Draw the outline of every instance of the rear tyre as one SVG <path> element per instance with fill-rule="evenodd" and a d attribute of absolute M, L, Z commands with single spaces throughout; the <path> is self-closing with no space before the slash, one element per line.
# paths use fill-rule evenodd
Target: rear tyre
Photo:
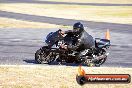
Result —
<path fill-rule="evenodd" d="M 102 59 L 95 62 L 94 63 L 96 67 L 100 67 L 100 65 L 101 65 L 106 61 L 107 57 L 106 55 L 106 57 Z"/>

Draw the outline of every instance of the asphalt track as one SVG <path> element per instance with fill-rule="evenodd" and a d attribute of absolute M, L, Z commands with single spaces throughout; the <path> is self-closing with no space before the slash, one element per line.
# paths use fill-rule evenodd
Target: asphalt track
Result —
<path fill-rule="evenodd" d="M 39 50 L 39 48 L 44 45 L 43 40 L 44 42 L 45 37 L 49 32 L 59 30 L 57 29 L 23 29 L 5 28 L 1 28 L 0 31 L 0 64 L 15 65 L 35 65 L 37 64 L 34 59 L 34 54 L 38 48 Z M 132 40 L 131 33 L 115 32 L 114 33 L 111 29 L 110 31 L 111 37 L 111 43 L 112 45 L 108 52 L 110 53 L 108 58 L 105 64 L 101 66 L 112 67 L 132 67 L 132 58 L 131 60 L 132 54 L 131 55 L 132 49 Z M 86 28 L 86 29 L 89 33 L 90 34 L 95 38 L 95 37 L 99 37 L 104 38 L 104 32 L 106 31 L 92 29 L 90 28 Z"/>
<path fill-rule="evenodd" d="M 85 27 L 90 27 L 88 28 L 96 29 L 100 30 L 101 28 L 101 30 L 109 28 L 110 29 L 116 32 L 120 32 L 120 31 L 125 33 L 129 33 L 132 32 L 132 25 L 126 24 L 118 24 L 114 23 L 100 22 L 88 21 L 80 20 L 68 19 L 60 18 L 50 17 L 44 16 L 32 15 L 20 13 L 10 12 L 4 11 L 0 11 L 0 17 L 12 18 L 15 19 L 27 21 L 41 22 L 53 24 L 60 25 L 65 25 L 72 26 L 75 22 L 79 22 L 78 21 L 83 23 Z"/>
<path fill-rule="evenodd" d="M 38 16 L 25 14 L 9 12 L 4 11 L 0 11 L 0 17 L 12 18 L 15 19 L 29 21 L 41 22 L 54 24 L 63 25 L 73 25 L 75 22 L 80 21 L 85 25 L 86 29 L 86 31 L 94 37 L 99 37 L 104 38 L 104 33 L 107 28 L 109 28 L 110 29 L 111 41 L 112 46 L 111 47 L 109 50 L 109 56 L 105 64 L 101 65 L 103 66 L 110 67 L 132 67 L 132 35 L 131 37 L 132 31 L 132 25 L 124 24 L 116 24 L 112 23 L 96 22 L 89 21 L 77 20 L 71 19 L 57 18 L 42 16 Z M 36 63 L 34 59 L 34 54 L 38 48 L 39 50 L 39 48 L 44 45 L 43 41 L 45 37 L 48 33 L 52 31 L 56 31 L 58 29 L 24 29 L 18 28 L 20 29 L 10 28 L 0 28 L 0 64 L 4 64 L 13 65 L 17 64 L 18 65 L 36 65 Z M 1 2 L 5 1 L 5 3 L 23 3 L 27 2 L 32 3 L 37 3 L 33 0 L 12 0 L 15 2 L 13 2 L 9 0 L 4 0 Z M 43 3 L 44 5 L 44 0 Z"/>
<path fill-rule="evenodd" d="M 69 5 L 84 5 L 97 6 L 132 6 L 131 2 L 130 4 L 117 4 L 103 3 L 86 3 L 72 2 L 63 2 L 53 1 L 39 0 L 0 0 L 0 3 L 22 3 L 35 4 L 51 4 L 62 5 L 60 4 Z"/>

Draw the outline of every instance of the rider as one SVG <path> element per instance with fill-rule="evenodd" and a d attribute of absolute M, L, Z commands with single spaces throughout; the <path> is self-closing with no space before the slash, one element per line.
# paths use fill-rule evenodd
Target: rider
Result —
<path fill-rule="evenodd" d="M 89 48 L 95 47 L 95 42 L 92 36 L 87 33 L 84 29 L 84 27 L 82 23 L 78 22 L 73 25 L 73 30 L 69 30 L 64 32 L 66 35 L 67 33 L 67 37 L 72 36 L 76 37 L 75 38 L 75 44 L 72 44 L 66 46 L 68 47 L 63 47 L 71 50 L 75 50 L 79 51 Z"/>

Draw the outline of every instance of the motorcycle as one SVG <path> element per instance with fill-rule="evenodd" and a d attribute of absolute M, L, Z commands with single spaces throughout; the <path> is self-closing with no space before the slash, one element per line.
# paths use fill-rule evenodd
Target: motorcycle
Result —
<path fill-rule="evenodd" d="M 69 63 L 82 64 L 90 66 L 98 66 L 102 65 L 106 60 L 108 55 L 109 54 L 105 51 L 109 48 L 110 44 L 110 40 L 106 39 L 95 38 L 95 48 L 93 48 L 85 49 L 79 52 L 80 51 L 66 49 L 62 48 L 62 44 L 63 45 L 67 46 L 67 44 L 74 44 L 74 42 L 78 39 L 74 36 L 70 36 L 70 38 L 67 34 L 64 38 L 63 35 L 59 32 L 61 32 L 61 30 L 57 30 L 59 31 L 49 33 L 46 37 L 46 41 L 45 39 L 46 45 L 42 47 L 38 50 L 36 51 L 35 55 L 35 59 L 37 63 L 42 64 L 49 64 L 53 62 L 58 62 L 62 64 L 63 63 Z"/>

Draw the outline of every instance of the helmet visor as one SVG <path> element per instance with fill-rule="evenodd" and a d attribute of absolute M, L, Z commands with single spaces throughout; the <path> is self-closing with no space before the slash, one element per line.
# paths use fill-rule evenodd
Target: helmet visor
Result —
<path fill-rule="evenodd" d="M 73 28 L 74 32 L 79 32 L 80 30 L 80 28 L 77 28 L 75 27 Z"/>

